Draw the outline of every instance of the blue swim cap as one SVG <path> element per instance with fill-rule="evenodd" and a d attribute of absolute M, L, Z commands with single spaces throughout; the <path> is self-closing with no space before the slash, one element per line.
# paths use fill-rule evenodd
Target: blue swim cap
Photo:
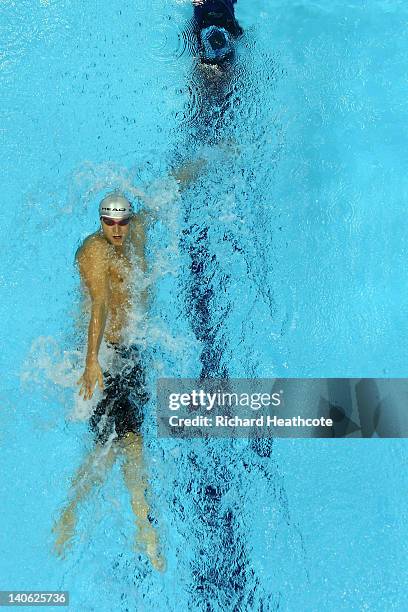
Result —
<path fill-rule="evenodd" d="M 203 49 L 203 55 L 205 60 L 216 63 L 218 61 L 223 60 L 232 54 L 233 48 L 230 34 L 225 28 L 213 25 L 201 30 L 201 41 Z"/>

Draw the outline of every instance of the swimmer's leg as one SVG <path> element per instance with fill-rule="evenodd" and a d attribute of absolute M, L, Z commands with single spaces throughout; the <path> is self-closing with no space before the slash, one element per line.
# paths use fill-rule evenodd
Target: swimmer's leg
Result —
<path fill-rule="evenodd" d="M 55 524 L 52 530 L 55 536 L 54 553 L 63 558 L 66 551 L 72 545 L 72 541 L 75 531 L 77 519 L 77 506 L 89 495 L 93 488 L 103 483 L 106 475 L 113 465 L 118 453 L 117 443 L 113 443 L 110 447 L 101 444 L 97 444 L 95 448 L 87 457 L 73 478 L 68 502 L 62 511 L 59 519 Z"/>
<path fill-rule="evenodd" d="M 158 539 L 156 531 L 151 524 L 148 519 L 149 508 L 145 497 L 145 493 L 148 487 L 143 461 L 143 448 L 141 436 L 132 432 L 128 432 L 121 441 L 124 453 L 124 460 L 122 467 L 125 482 L 130 494 L 132 508 L 135 518 L 135 522 L 138 529 L 135 539 L 135 548 L 137 549 L 141 546 L 145 550 L 154 568 L 160 571 L 164 571 L 165 567 L 165 558 L 160 554 Z"/>

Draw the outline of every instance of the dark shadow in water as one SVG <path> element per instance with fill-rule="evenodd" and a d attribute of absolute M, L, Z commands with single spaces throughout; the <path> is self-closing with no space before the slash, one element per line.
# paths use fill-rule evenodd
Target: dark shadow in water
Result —
<path fill-rule="evenodd" d="M 227 141 L 233 121 L 231 110 L 231 102 L 236 96 L 240 86 L 239 77 L 240 72 L 236 56 L 235 47 L 243 32 L 235 17 L 233 4 L 237 0 L 208 0 L 201 5 L 194 7 L 194 15 L 185 32 L 188 42 L 188 46 L 196 60 L 193 65 L 189 89 L 190 94 L 182 131 L 183 139 L 178 148 L 186 155 L 196 156 L 197 144 L 211 146 Z M 202 216 L 196 206 L 185 206 L 184 215 L 185 228 L 183 232 L 182 249 L 190 255 L 190 272 L 186 300 L 188 314 L 195 336 L 202 344 L 200 359 L 202 365 L 201 378 L 213 377 L 228 378 L 228 369 L 222 359 L 225 346 L 223 335 L 223 323 L 231 307 L 226 289 L 229 279 L 219 274 L 218 256 L 211 244 L 211 227 L 201 221 Z M 203 32 L 213 26 L 228 34 L 227 54 L 220 58 L 208 61 L 206 51 L 203 47 Z M 217 297 L 220 291 L 224 291 L 225 303 L 221 306 Z M 197 207 L 211 206 L 210 197 L 207 202 L 199 202 Z"/>
<path fill-rule="evenodd" d="M 190 475 L 185 493 L 192 501 L 195 516 L 189 516 L 191 531 L 199 544 L 195 559 L 192 563 L 193 584 L 192 607 L 199 605 L 199 610 L 271 610 L 279 608 L 280 594 L 265 593 L 259 579 L 250 565 L 245 535 L 241 531 L 236 510 L 226 499 L 233 499 L 239 505 L 241 490 L 240 479 L 249 469 L 249 464 L 258 464 L 258 473 L 272 483 L 275 468 L 264 463 L 271 460 L 273 439 L 251 440 L 248 448 L 229 465 L 225 459 L 231 454 L 231 446 L 226 444 L 226 457 L 220 457 L 220 449 L 215 450 L 210 443 L 207 447 L 207 456 L 213 457 L 211 468 L 201 464 L 198 455 L 192 451 L 188 454 Z M 208 1 L 194 11 L 194 17 L 185 30 L 186 44 L 194 58 L 189 87 L 189 100 L 177 147 L 184 158 L 196 157 L 197 146 L 231 146 L 237 123 L 234 110 L 240 103 L 244 93 L 251 86 L 247 68 L 241 64 L 236 48 L 246 37 L 234 16 L 234 0 Z M 194 334 L 201 344 L 201 378 L 229 378 L 229 369 L 225 359 L 225 322 L 232 307 L 231 296 L 231 276 L 222 271 L 210 224 L 201 220 L 206 207 L 211 205 L 211 195 L 204 203 L 201 195 L 200 202 L 187 202 L 188 197 L 184 198 L 184 229 L 182 239 L 182 250 L 189 255 L 189 277 L 185 288 L 186 311 Z M 229 32 L 228 52 L 221 61 L 208 61 L 201 34 L 203 27 L 207 28 L 214 24 Z M 279 494 L 283 507 L 287 499 L 282 487 Z M 182 503 L 175 494 L 174 502 L 176 506 Z M 209 15 L 211 11 L 217 15 L 215 20 Z M 240 251 L 238 243 L 233 249 Z"/>

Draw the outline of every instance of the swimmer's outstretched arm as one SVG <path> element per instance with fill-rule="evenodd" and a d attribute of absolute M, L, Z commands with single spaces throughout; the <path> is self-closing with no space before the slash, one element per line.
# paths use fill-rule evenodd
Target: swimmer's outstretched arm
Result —
<path fill-rule="evenodd" d="M 157 218 L 151 209 L 143 209 L 132 216 L 130 224 L 130 238 L 135 248 L 136 254 L 138 256 L 140 269 L 145 272 L 147 268 L 145 255 L 146 241 L 146 230 L 149 223 Z"/>
<path fill-rule="evenodd" d="M 197 159 L 199 160 L 190 161 L 175 169 L 171 171 L 171 176 L 173 176 L 177 182 L 181 191 L 185 189 L 199 177 L 207 163 L 207 161 L 201 158 Z"/>
<path fill-rule="evenodd" d="M 131 226 L 131 231 L 132 241 L 134 244 L 143 243 L 143 249 L 145 244 L 145 229 L 150 223 L 159 220 L 161 209 L 157 204 L 154 197 L 152 197 L 139 190 L 140 194 L 136 195 L 144 205 L 141 210 L 132 217 Z M 208 162 L 203 157 L 196 160 L 187 162 L 178 167 L 171 170 L 169 175 L 177 182 L 179 194 L 188 188 L 199 176 Z"/>
<path fill-rule="evenodd" d="M 77 259 L 81 276 L 89 290 L 92 302 L 91 316 L 88 331 L 88 341 L 86 361 L 84 373 L 77 383 L 81 385 L 79 393 L 86 400 L 92 398 L 96 383 L 103 391 L 103 375 L 98 358 L 99 350 L 105 328 L 107 318 L 109 294 L 109 285 L 107 275 L 107 266 L 105 261 L 106 253 L 100 242 L 96 241 L 89 241 L 82 246 L 77 255 Z"/>

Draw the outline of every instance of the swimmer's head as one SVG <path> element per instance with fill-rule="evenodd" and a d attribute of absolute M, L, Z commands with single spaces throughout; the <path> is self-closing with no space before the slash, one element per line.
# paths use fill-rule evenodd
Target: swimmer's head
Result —
<path fill-rule="evenodd" d="M 230 34 L 225 28 L 212 25 L 209 27 L 205 28 L 200 32 L 202 51 L 202 61 L 217 64 L 231 57 L 233 53 L 233 47 Z"/>
<path fill-rule="evenodd" d="M 118 192 L 114 192 L 107 195 L 101 202 L 99 206 L 99 216 L 118 220 L 130 217 L 133 215 L 133 209 L 131 203 L 125 196 Z"/>
<path fill-rule="evenodd" d="M 129 223 L 133 213 L 132 205 L 127 198 L 118 192 L 114 192 L 106 196 L 101 202 L 99 206 L 99 212 L 103 234 L 110 244 L 119 247 L 123 246 L 124 241 L 129 230 Z"/>

